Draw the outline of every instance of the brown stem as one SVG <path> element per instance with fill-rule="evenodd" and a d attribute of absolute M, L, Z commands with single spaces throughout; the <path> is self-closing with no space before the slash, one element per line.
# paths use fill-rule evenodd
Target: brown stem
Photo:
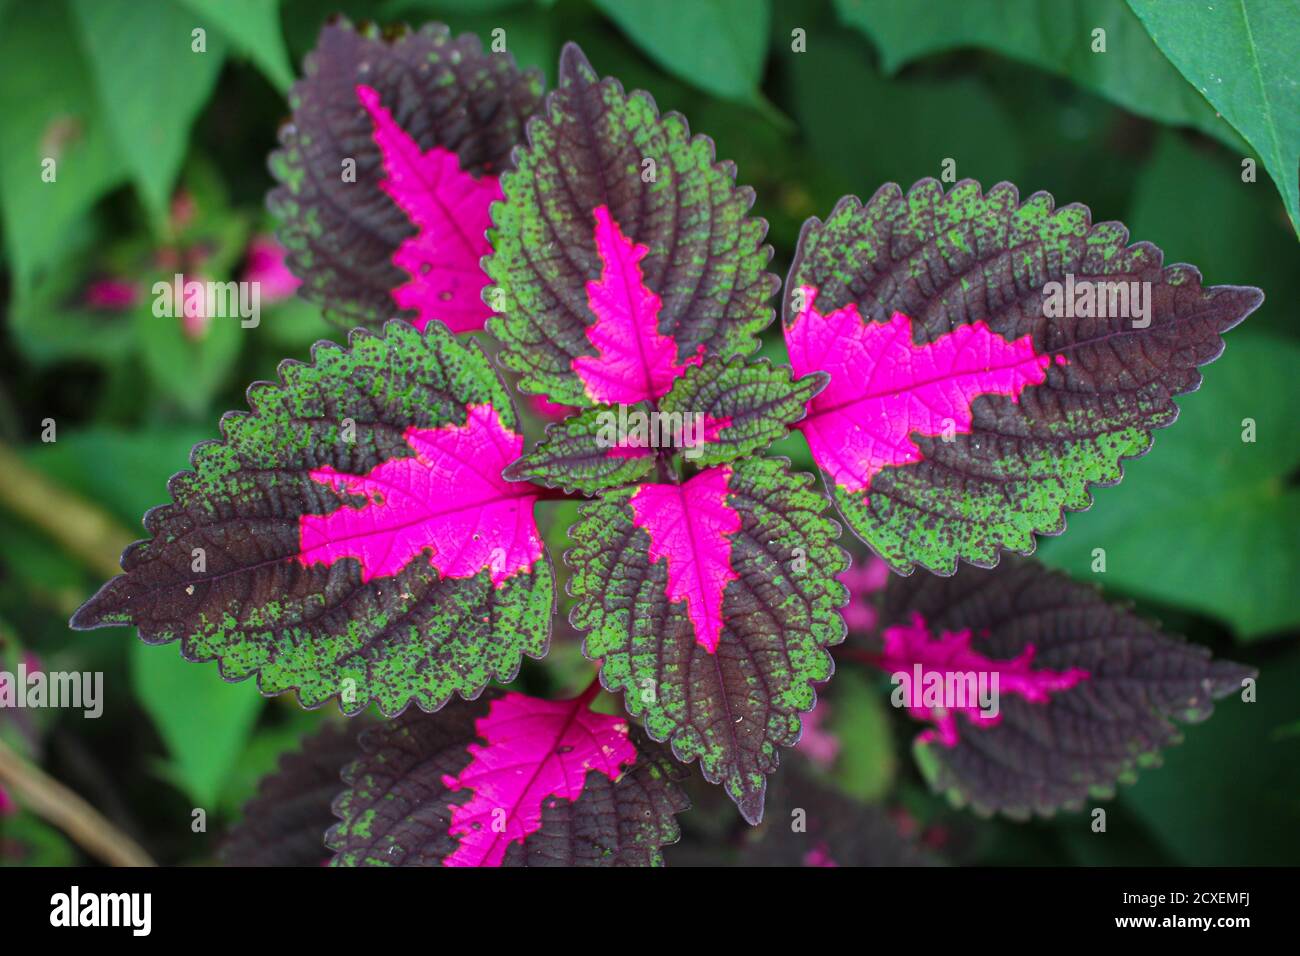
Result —
<path fill-rule="evenodd" d="M 13 791 L 20 803 L 64 832 L 92 856 L 114 866 L 131 867 L 146 867 L 156 865 L 146 852 L 134 841 L 110 822 L 78 795 L 17 754 L 4 741 L 0 739 L 0 781 Z"/>
<path fill-rule="evenodd" d="M 583 704 L 589 704 L 603 690 L 599 677 L 599 670 L 597 670 L 588 686 L 583 690 L 578 699 Z"/>
<path fill-rule="evenodd" d="M 576 492 L 569 492 L 559 488 L 550 488 L 540 485 L 535 485 L 535 491 L 534 493 L 536 500 L 546 501 L 559 500 L 587 500 L 589 496 Z"/>
<path fill-rule="evenodd" d="M 123 550 L 134 538 L 108 514 L 76 495 L 67 491 L 27 465 L 25 461 L 9 447 L 0 444 L 0 471 L 5 477 L 0 483 L 0 504 L 43 531 L 98 574 L 109 578 L 122 572 L 118 561 Z"/>
<path fill-rule="evenodd" d="M 680 476 L 674 466 L 673 456 L 664 454 L 662 450 L 655 450 L 656 466 L 659 477 L 663 483 L 680 484 Z"/>

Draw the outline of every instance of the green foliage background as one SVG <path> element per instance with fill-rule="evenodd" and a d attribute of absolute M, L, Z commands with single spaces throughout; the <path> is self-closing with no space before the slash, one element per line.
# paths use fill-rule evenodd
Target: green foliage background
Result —
<path fill-rule="evenodd" d="M 142 304 L 121 313 L 89 308 L 83 294 L 92 280 L 119 276 L 148 284 L 187 269 L 213 279 L 237 278 L 250 237 L 268 231 L 265 159 L 287 110 L 283 94 L 328 14 L 417 23 L 436 18 L 486 37 L 501 27 L 516 58 L 553 76 L 560 43 L 577 39 L 595 66 L 686 115 L 755 188 L 783 276 L 804 218 L 827 213 L 839 195 L 939 175 L 950 158 L 958 176 L 1052 191 L 1059 203 L 1078 201 L 1202 270 L 1208 283 L 1259 285 L 1269 298 L 1241 329 L 1149 457 L 1130 463 L 1122 486 L 1098 491 L 1093 511 L 1070 517 L 1068 533 L 1041 546 L 1040 556 L 1215 650 L 1261 669 L 1258 704 L 1224 708 L 1112 803 L 1107 834 L 1092 834 L 1084 814 L 1020 825 L 956 814 L 926 792 L 907 752 L 917 726 L 885 705 L 885 684 L 846 665 L 831 690 L 833 729 L 844 741 L 833 781 L 856 798 L 902 804 L 948 860 L 996 863 L 1294 863 L 1300 860 L 1300 507 L 1296 369 L 1300 367 L 1297 164 L 1300 147 L 1300 14 L 1293 0 L 1225 0 L 1210 21 L 1200 5 L 1136 0 L 845 0 L 799 3 L 758 0 L 281 0 L 0 0 L 0 301 L 4 301 L 0 370 L 0 670 L 33 652 L 48 669 L 105 671 L 106 714 L 0 711 L 0 737 L 83 795 L 165 862 L 204 862 L 258 779 L 306 728 L 338 715 L 302 712 L 292 700 L 262 701 L 251 684 L 224 685 L 211 665 L 183 665 L 174 648 L 146 648 L 124 629 L 73 635 L 66 617 L 106 577 L 196 440 L 213 436 L 220 412 L 243 406 L 243 387 L 335 331 L 298 300 L 268 308 L 256 330 L 218 319 L 198 342 Z M 710 788 L 695 788 L 684 840 L 668 861 L 725 861 L 737 836 L 735 811 Z M 62 835 L 23 811 L 0 817 L 0 864 L 84 860 Z M 569 691 L 589 674 L 572 635 L 561 632 L 545 666 L 529 664 L 522 680 L 539 694 Z M 548 510 L 552 552 L 562 552 L 571 508 Z M 207 29 L 207 53 L 191 53 L 190 30 Z M 57 181 L 41 181 L 43 157 L 57 157 Z M 207 833 L 192 832 L 193 808 L 207 810 Z M 1107 52 L 1091 51 L 1094 28 L 1107 29 Z M 807 465 L 800 437 L 780 449 Z M 1094 548 L 1106 549 L 1106 573 L 1093 574 Z M 46 418 L 56 422 L 57 442 L 40 441 Z M 791 50 L 794 29 L 806 31 L 806 53 Z M 1256 181 L 1242 181 L 1244 159 L 1257 160 Z M 1256 442 L 1242 442 L 1243 419 L 1255 421 Z M 784 361 L 778 338 L 764 352 Z"/>

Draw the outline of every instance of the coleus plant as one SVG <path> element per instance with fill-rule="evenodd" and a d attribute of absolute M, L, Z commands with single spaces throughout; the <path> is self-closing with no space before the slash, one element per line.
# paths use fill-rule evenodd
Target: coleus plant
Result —
<path fill-rule="evenodd" d="M 880 647 L 851 653 L 888 670 L 998 672 L 1008 692 L 1001 718 L 918 705 L 912 714 L 935 722 L 916 747 L 934 785 L 984 811 L 1048 812 L 1110 787 L 1175 735 L 1170 717 L 1197 718 L 1249 673 L 1206 656 L 1027 561 L 997 565 L 1000 551 L 1031 552 L 1035 534 L 1062 532 L 1064 510 L 1088 507 L 1090 485 L 1118 481 L 1123 459 L 1142 453 L 1223 346 L 1221 335 L 1260 303 L 1258 289 L 1204 286 L 1192 266 L 1164 267 L 1157 249 L 1040 192 L 1022 203 L 1013 185 L 883 186 L 867 204 L 850 197 L 803 231 L 783 300 L 790 368 L 750 359 L 773 315 L 764 221 L 748 216 L 754 196 L 681 117 L 597 74 L 574 44 L 563 49 L 556 89 L 543 98 L 540 77 L 438 25 L 388 33 L 339 21 L 326 27 L 292 94 L 270 201 L 302 293 L 351 330 L 347 347 L 319 342 L 309 363 L 284 361 L 278 381 L 249 387 L 249 413 L 230 413 L 169 487 L 172 500 L 144 516 L 149 537 L 125 551 L 123 570 L 73 616 L 73 628 L 134 624 L 147 644 L 180 642 L 182 655 L 315 708 L 335 697 L 346 716 L 375 705 L 387 720 L 357 732 L 328 729 L 268 782 L 227 855 L 250 862 L 473 865 L 656 864 L 676 835 L 684 765 L 695 763 L 757 825 L 781 749 L 795 745 L 844 634 L 846 554 L 827 502 L 894 572 L 879 594 Z M 524 658 L 546 655 L 557 605 L 554 572 L 535 515 L 551 499 L 580 500 L 567 554 L 571 620 L 599 674 L 577 698 L 545 701 L 508 689 Z M 1097 308 L 1048 308 L 1050 283 L 1076 280 L 1146 290 L 1141 322 Z M 573 411 L 529 449 L 507 387 L 474 331 L 483 329 L 519 391 Z M 765 448 L 793 429 L 804 435 L 830 496 Z M 600 689 L 622 694 L 627 717 L 595 707 Z"/>

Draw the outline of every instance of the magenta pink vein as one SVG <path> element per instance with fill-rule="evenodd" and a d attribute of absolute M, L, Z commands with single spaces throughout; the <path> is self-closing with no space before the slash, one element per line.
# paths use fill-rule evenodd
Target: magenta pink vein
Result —
<path fill-rule="evenodd" d="M 1027 643 L 1021 654 L 1010 660 L 993 660 L 972 649 L 972 631 L 943 632 L 937 639 L 932 637 L 922 616 L 914 612 L 910 624 L 886 628 L 883 634 L 884 647 L 876 662 L 878 666 L 895 676 L 896 687 L 903 690 L 906 707 L 916 719 L 933 721 L 937 727 L 920 735 L 922 741 L 938 740 L 948 748 L 958 744 L 957 713 L 963 713 L 977 728 L 988 728 L 999 724 L 1003 713 L 986 714 L 977 699 L 960 706 L 950 699 L 931 706 L 925 697 L 927 686 L 943 688 L 945 675 L 955 673 L 975 675 L 997 675 L 997 694 L 1002 695 L 1015 694 L 1032 703 L 1047 704 L 1054 694 L 1072 688 L 1091 676 L 1085 669 L 1073 668 L 1058 672 L 1046 669 L 1032 669 L 1036 646 Z"/>
<path fill-rule="evenodd" d="M 741 528 L 740 515 L 726 502 L 731 471 L 727 466 L 705 470 L 682 484 L 647 484 L 640 487 L 630 500 L 635 525 L 645 530 L 650 537 L 649 558 L 652 564 L 663 558 L 667 563 L 666 595 L 672 602 L 685 601 L 697 643 L 710 654 L 715 654 L 723 628 L 723 599 L 727 584 L 739 578 L 731 566 L 731 536 Z"/>
<path fill-rule="evenodd" d="M 379 186 L 400 207 L 418 231 L 416 235 L 400 243 L 391 261 L 411 278 L 390 291 L 397 306 L 418 312 L 413 324 L 422 330 L 430 320 L 443 320 L 455 333 L 482 329 L 491 311 L 481 298 L 489 279 L 480 267 L 480 259 L 492 251 L 485 234 L 491 225 L 490 204 L 505 197 L 495 176 L 485 175 L 477 179 L 461 168 L 457 154 L 437 146 L 423 153 L 416 142 L 401 128 L 381 102 L 377 90 L 360 84 L 355 92 L 374 125 L 374 141 L 381 151 L 386 177 Z"/>
<path fill-rule="evenodd" d="M 626 237 L 604 204 L 593 209 L 595 221 L 594 240 L 602 268 L 600 279 L 586 282 L 588 305 L 595 318 L 585 334 L 598 355 L 573 358 L 571 366 L 584 384 L 587 395 L 596 402 L 630 404 L 654 400 L 665 394 L 687 366 L 701 362 L 704 345 L 685 364 L 678 364 L 678 345 L 674 338 L 658 331 L 662 299 L 646 286 L 640 265 L 649 248 Z"/>
<path fill-rule="evenodd" d="M 802 286 L 805 307 L 785 333 L 792 366 L 798 376 L 824 370 L 831 378 L 826 388 L 808 402 L 808 416 L 796 426 L 803 431 L 817 464 L 830 475 L 834 483 L 848 491 L 868 491 L 873 478 L 887 467 L 899 467 L 923 461 L 924 455 L 912 435 L 970 434 L 973 427 L 972 402 L 981 395 L 1006 395 L 1015 403 L 1025 388 L 1044 383 L 1051 357 L 1035 353 L 1030 335 L 1008 342 L 980 322 L 960 326 L 924 345 L 914 344 L 912 319 L 896 311 L 888 323 L 864 322 L 852 302 L 824 316 L 815 310 L 816 288 Z"/>
<path fill-rule="evenodd" d="M 533 485 L 503 480 L 500 471 L 522 453 L 523 437 L 504 426 L 492 405 L 468 405 L 466 423 L 432 429 L 408 428 L 403 435 L 414 456 L 385 460 L 365 475 L 346 475 L 328 466 L 308 472 L 311 479 L 346 495 L 365 498 L 360 507 L 347 503 L 329 514 L 300 516 L 300 563 L 328 565 L 348 556 L 361 562 L 362 581 L 399 574 L 416 557 L 428 550 L 430 563 L 445 578 L 469 578 L 488 568 L 496 588 L 514 575 L 530 570 L 542 554 L 542 543 L 532 511 L 539 490 Z"/>
<path fill-rule="evenodd" d="M 546 701 L 511 692 L 492 702 L 488 714 L 476 721 L 476 732 L 486 743 L 468 745 L 473 759 L 457 776 L 444 775 L 442 781 L 451 791 L 472 790 L 471 800 L 452 807 L 448 832 L 459 839 L 459 847 L 442 862 L 446 866 L 500 866 L 511 842 L 521 842 L 541 828 L 544 802 L 553 797 L 576 802 L 582 794 L 589 772 L 599 772 L 614 782 L 637 759 L 626 718 L 593 713 L 588 706 L 592 692 L 571 700 Z"/>

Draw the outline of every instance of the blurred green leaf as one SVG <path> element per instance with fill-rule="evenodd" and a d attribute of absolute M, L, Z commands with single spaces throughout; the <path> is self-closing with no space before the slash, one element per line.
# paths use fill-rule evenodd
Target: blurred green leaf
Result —
<path fill-rule="evenodd" d="M 759 100 L 758 89 L 764 69 L 771 13 L 769 0 L 657 0 L 652 4 L 637 0 L 596 0 L 596 5 L 627 34 L 629 38 L 667 71 L 703 90 L 723 98 L 754 103 Z"/>
<path fill-rule="evenodd" d="M 329 18 L 336 15 L 343 15 L 355 24 L 365 20 L 390 25 L 406 17 L 419 24 L 430 18 L 402 12 L 390 13 L 391 5 L 399 3 L 409 5 L 417 0 L 281 0 L 281 23 L 291 62 L 301 63 L 304 56 L 313 49 L 322 27 Z"/>
<path fill-rule="evenodd" d="M 1253 332 L 1263 330 L 1291 336 L 1300 333 L 1293 304 L 1300 299 L 1300 278 L 1289 226 L 1281 216 L 1268 182 L 1243 183 L 1238 158 L 1175 132 L 1163 130 L 1138 177 L 1130 209 L 1124 217 L 1133 239 L 1155 242 L 1164 251 L 1166 263 L 1189 262 L 1199 267 L 1207 282 L 1257 286 L 1265 291 L 1266 299 L 1258 311 L 1249 317 L 1246 328 Z M 1199 228 L 1198 223 L 1213 223 L 1213 228 Z"/>
<path fill-rule="evenodd" d="M 884 703 L 888 698 L 888 692 L 864 678 L 859 672 L 845 671 L 836 675 L 827 729 L 839 740 L 840 749 L 831 771 L 831 777 L 842 791 L 864 801 L 880 800 L 888 793 L 897 771 L 897 760 L 890 722 Z"/>
<path fill-rule="evenodd" d="M 93 428 L 77 432 L 60 430 L 54 443 L 32 445 L 24 455 L 33 467 L 56 480 L 67 489 L 91 500 L 120 520 L 130 532 L 142 536 L 141 518 L 145 511 L 167 499 L 167 481 L 174 474 L 189 467 L 189 452 L 196 442 L 217 437 L 214 424 L 201 428 L 160 428 L 141 425 L 129 431 L 110 428 Z"/>
<path fill-rule="evenodd" d="M 1292 738 L 1300 737 L 1300 718 L 1274 728 L 1270 736 L 1271 741 L 1280 741 Z"/>
<path fill-rule="evenodd" d="M 151 377 L 192 419 L 200 417 L 209 410 L 214 395 L 227 381 L 244 341 L 245 331 L 235 317 L 216 317 L 206 320 L 206 327 L 195 339 L 185 332 L 184 318 L 156 317 L 147 303 L 134 314 L 135 337 Z"/>
<path fill-rule="evenodd" d="M 4 540 L 4 572 L 10 583 L 20 592 L 24 604 L 30 607 L 44 607 L 65 618 L 83 602 L 91 585 L 90 577 L 82 563 L 70 556 L 47 537 L 5 511 L 0 511 L 0 535 Z"/>
<path fill-rule="evenodd" d="M 880 47 L 884 69 L 890 74 L 919 57 L 939 52 L 970 47 L 989 49 L 1067 78 L 1110 99 L 1138 115 L 1173 124 L 1192 125 L 1238 150 L 1243 145 L 1232 130 L 1194 91 L 1190 90 L 1153 43 L 1134 14 L 1117 0 L 1058 0 L 1047 6 L 1039 0 L 927 0 L 921 3 L 899 3 L 894 0 L 835 0 L 843 21 L 867 32 Z M 1094 29 L 1105 29 L 1105 52 L 1092 52 Z"/>
<path fill-rule="evenodd" d="M 548 86 L 554 82 L 558 58 L 558 48 L 552 26 L 552 19 L 539 9 L 528 8 L 515 11 L 505 11 L 496 14 L 466 15 L 456 14 L 445 18 L 456 32 L 466 31 L 476 33 L 490 50 L 492 30 L 498 27 L 506 31 L 506 48 L 520 67 L 540 69 Z"/>
<path fill-rule="evenodd" d="M 19 4 L 8 11 L 0 36 L 0 117 L 0 203 L 6 235 L 6 246 L 18 294 L 30 287 L 36 276 L 58 258 L 74 228 L 96 201 L 126 178 L 126 169 L 120 160 L 95 95 L 90 73 L 74 40 L 71 21 L 61 1 L 42 4 Z M 43 182 L 42 163 L 47 157 L 56 161 L 54 182 Z"/>
<path fill-rule="evenodd" d="M 847 38 L 829 37 L 817 41 L 816 54 L 790 54 L 787 59 L 793 84 L 796 108 L 814 153 L 843 176 L 845 183 L 865 201 L 886 181 L 896 181 L 905 189 L 924 176 L 941 176 L 945 159 L 955 159 L 955 179 L 975 178 L 989 186 L 1003 179 L 1017 180 L 1022 162 L 1014 127 L 999 102 L 978 81 L 968 78 L 929 80 L 884 79 L 871 67 L 866 51 Z M 855 115 L 846 114 L 845 103 L 853 102 Z M 815 214 L 824 217 L 831 211 L 828 206 Z"/>
<path fill-rule="evenodd" d="M 225 41 L 219 36 L 206 36 L 206 52 L 193 52 L 191 32 L 195 27 L 194 15 L 172 4 L 140 3 L 133 0 L 72 0 L 84 50 L 94 77 L 103 113 L 145 205 L 156 224 L 165 223 L 172 191 L 186 154 L 191 125 L 211 93 L 224 58 Z"/>
<path fill-rule="evenodd" d="M 1300 576 L 1300 492 L 1287 479 L 1300 462 L 1300 446 L 1293 440 L 1300 348 L 1286 340 L 1240 331 L 1228 333 L 1224 356 L 1204 370 L 1205 380 L 1200 391 L 1179 399 L 1180 419 L 1169 429 L 1156 432 L 1153 450 L 1145 457 L 1126 462 L 1124 483 L 1114 488 L 1095 488 L 1093 509 L 1069 516 L 1067 533 L 1040 545 L 1041 559 L 1084 580 L 1201 611 L 1226 621 L 1243 638 L 1257 637 L 1300 624 L 1300 604 L 1295 601 L 1294 586 Z M 1105 549 L 1105 574 L 1091 574 L 1095 548 Z M 1255 442 L 1242 441 L 1247 418 L 1255 423 Z"/>
<path fill-rule="evenodd" d="M 1240 0 L 1222 0 L 1218 3 L 1171 3 L 1154 0 L 1129 0 L 1129 4 L 1158 46 L 1194 88 L 1241 133 L 1258 152 L 1281 193 L 1294 228 L 1300 233 L 1300 46 L 1300 6 L 1292 0 L 1250 3 Z"/>
<path fill-rule="evenodd" d="M 136 309 L 132 318 L 136 343 L 152 378 L 191 418 L 206 415 L 216 392 L 229 382 L 230 374 L 243 346 L 260 326 L 260 302 L 258 325 L 245 328 L 240 314 L 215 314 L 205 319 L 182 319 L 186 296 L 175 296 L 175 273 L 167 273 L 145 283 L 148 291 L 144 303 Z M 195 225 L 190 229 L 193 246 L 203 250 L 202 263 L 184 276 L 184 282 L 230 281 L 235 264 L 243 253 L 248 235 L 248 224 L 241 216 L 229 214 L 219 193 L 219 183 L 203 175 L 187 177 L 198 211 Z M 172 287 L 172 315 L 154 315 L 155 283 L 166 282 Z M 237 286 L 232 300 L 224 297 L 216 312 L 243 308 Z"/>
<path fill-rule="evenodd" d="M 756 193 L 753 213 L 767 220 L 769 227 L 768 241 L 778 248 L 793 248 L 805 218 L 829 209 L 842 193 L 837 191 L 838 177 L 827 173 L 823 164 L 800 145 L 792 142 L 785 125 L 768 122 L 769 116 L 754 109 L 740 109 L 734 104 L 702 96 L 688 114 L 693 131 L 705 133 L 714 139 L 718 158 L 736 162 L 738 183 L 752 187 Z M 782 264 L 776 263 L 772 271 L 783 272 Z M 783 351 L 780 361 L 787 362 Z"/>
<path fill-rule="evenodd" d="M 1139 816 L 1121 800 L 1105 804 L 1106 816 L 1106 831 L 1093 831 L 1093 816 L 1088 812 L 1060 814 L 1049 824 L 1070 856 L 1070 863 L 1081 866 L 1102 867 L 1176 865 L 1178 861 L 1150 831 Z M 1147 775 L 1157 775 L 1162 771 L 1154 770 Z M 1138 787 L 1146 781 L 1140 778 Z"/>
<path fill-rule="evenodd" d="M 131 652 L 131 678 L 136 697 L 153 720 L 172 758 L 161 772 L 195 801 L 195 805 L 215 813 L 222 785 L 245 746 L 253 726 L 265 703 L 252 680 L 230 685 L 221 679 L 215 665 L 196 665 L 181 659 L 177 645 L 151 646 L 134 639 Z"/>
<path fill-rule="evenodd" d="M 388 0 L 379 11 L 379 22 L 394 23 L 408 20 L 417 28 L 432 19 L 445 23 L 455 36 L 466 32 L 476 34 L 486 49 L 493 49 L 493 30 L 502 29 L 505 49 L 522 68 L 539 68 L 547 78 L 548 86 L 554 79 L 558 56 L 553 27 L 555 18 L 533 5 L 521 6 L 522 0 Z"/>
<path fill-rule="evenodd" d="M 381 0 L 381 15 L 385 18 L 393 18 L 406 15 L 416 11 L 422 11 L 431 16 L 444 16 L 448 14 L 487 14 L 518 7 L 528 2 L 528 0 Z"/>
<path fill-rule="evenodd" d="M 21 812 L 13 816 L 0 816 L 0 867 L 14 866 L 31 867 L 66 867 L 75 865 L 78 861 L 77 851 L 60 831 L 50 826 L 31 813 Z"/>
<path fill-rule="evenodd" d="M 324 320 L 319 306 L 295 296 L 264 310 L 260 334 L 265 336 L 275 349 L 290 357 L 306 360 L 312 345 L 321 340 L 347 340 L 344 331 Z"/>
<path fill-rule="evenodd" d="M 38 276 L 27 290 L 19 290 L 11 304 L 10 321 L 16 343 L 28 360 L 38 365 L 75 358 L 107 364 L 122 361 L 135 346 L 129 321 L 124 315 L 90 309 L 78 300 L 86 279 L 84 271 L 86 259 L 93 254 L 94 234 L 89 230 L 68 229 L 66 253 L 52 260 L 50 269 Z"/>
<path fill-rule="evenodd" d="M 1274 738 L 1270 733 L 1276 725 L 1297 719 L 1300 709 L 1294 689 L 1300 685 L 1300 656 L 1293 647 L 1288 657 L 1261 664 L 1257 701 L 1248 704 L 1233 696 L 1219 702 L 1210 721 L 1185 729 L 1185 742 L 1166 751 L 1162 769 L 1145 773 L 1135 786 L 1121 790 L 1121 799 L 1184 864 L 1226 866 L 1294 864 L 1300 849 L 1300 738 Z"/>
<path fill-rule="evenodd" d="M 252 59 L 278 91 L 286 93 L 293 80 L 293 74 L 281 30 L 279 15 L 279 0 L 178 0 L 182 5 L 214 24 L 235 49 Z"/>

